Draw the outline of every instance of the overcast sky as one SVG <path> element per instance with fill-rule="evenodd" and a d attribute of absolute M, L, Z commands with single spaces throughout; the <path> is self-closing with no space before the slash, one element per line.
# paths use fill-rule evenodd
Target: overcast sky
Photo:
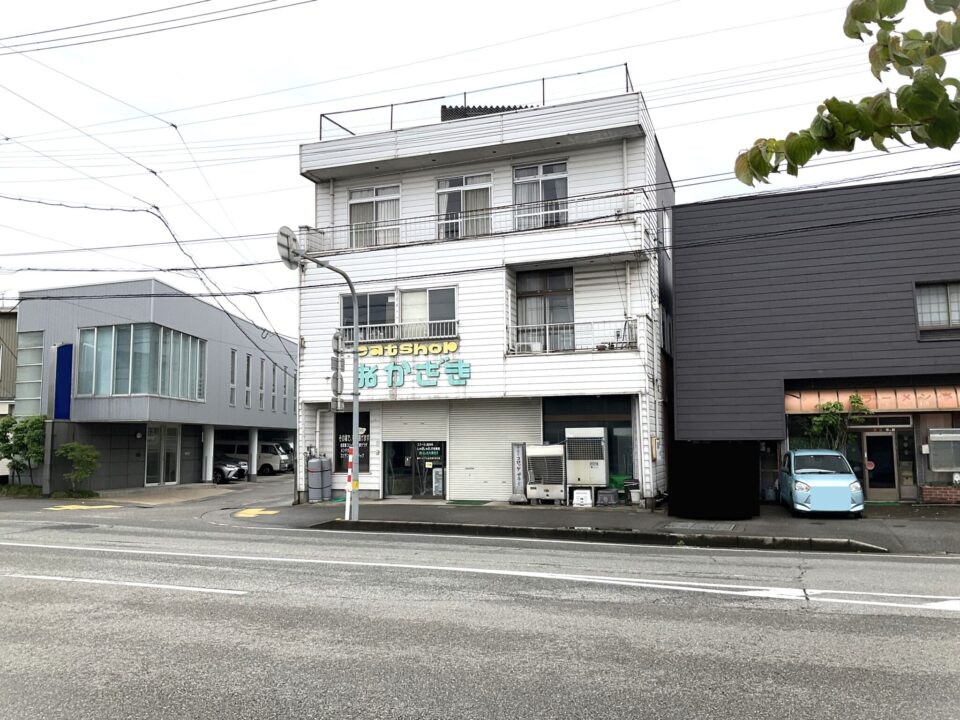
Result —
<path fill-rule="evenodd" d="M 154 275 L 187 292 L 207 291 L 191 272 L 161 273 L 154 269 L 191 266 L 159 218 L 129 209 L 157 206 L 173 231 L 184 244 L 201 266 L 274 261 L 276 228 L 314 224 L 311 183 L 299 175 L 298 144 L 316 140 L 320 113 L 467 92 L 469 103 L 539 102 L 540 78 L 628 63 L 635 87 L 645 95 L 681 203 L 753 191 L 732 180 L 733 158 L 759 136 L 780 136 L 809 124 L 818 102 L 831 95 L 856 98 L 882 89 L 867 70 L 867 46 L 845 38 L 841 30 L 846 4 L 843 0 L 738 0 L 729 4 L 708 0 L 597 0 L 587 3 L 322 2 L 291 0 L 141 0 L 77 2 L 34 0 L 5 15 L 0 34 L 0 140 L 0 192 L 2 196 L 119 210 L 68 209 L 0 198 L 0 293 Z M 953 153 L 923 149 L 885 157 L 863 145 L 853 154 L 827 156 L 795 178 L 776 178 L 776 190 L 953 162 Z M 209 271 L 223 290 L 252 289 L 274 291 L 259 297 L 270 321 L 282 334 L 297 335 L 296 303 L 296 274 L 277 263 Z M 548 101 L 623 92 L 621 71 L 607 70 L 573 80 L 548 82 Z M 267 12 L 108 41 L 109 29 L 137 33 L 257 11 Z M 907 23 L 927 30 L 935 21 L 919 0 L 910 0 Z M 429 104 L 406 108 L 408 122 L 436 121 Z M 337 116 L 361 130 L 373 128 L 383 115 Z M 265 323 L 262 311 L 251 298 L 234 300 L 254 322 Z M 19 54 L 34 47 L 75 43 L 69 47 Z M 527 80 L 536 82 L 500 90 L 484 89 Z M 96 21 L 149 12 L 107 25 Z M 107 246 L 109 250 L 39 253 Z M 954 172 L 937 166 L 926 174 Z"/>

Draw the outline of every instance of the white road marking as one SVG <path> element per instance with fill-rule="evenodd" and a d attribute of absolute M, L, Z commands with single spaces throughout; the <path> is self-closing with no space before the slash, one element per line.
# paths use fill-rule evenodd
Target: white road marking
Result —
<path fill-rule="evenodd" d="M 586 575 L 452 566 L 285 557 L 200 553 L 138 549 L 8 542 L 0 542 L 0 546 L 97 553 L 274 563 L 411 570 L 551 580 L 707 594 L 814 602 L 822 602 L 956 612 L 960 612 L 960 596 L 927 595 L 840 590 L 812 589 L 696 582 L 624 577 Z M 869 597 L 883 597 L 935 601 L 916 604 L 828 597 L 839 594 Z"/>
<path fill-rule="evenodd" d="M 4 573 L 0 577 L 19 579 L 66 582 L 88 584 L 107 585 L 180 591 L 217 594 L 236 595 L 247 595 L 246 591 L 209 588 L 200 587 L 111 580 L 57 576 Z"/>

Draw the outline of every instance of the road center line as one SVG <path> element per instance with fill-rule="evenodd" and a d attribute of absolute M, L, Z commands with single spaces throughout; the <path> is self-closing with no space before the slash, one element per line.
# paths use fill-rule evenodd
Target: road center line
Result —
<path fill-rule="evenodd" d="M 246 591 L 220 589 L 189 586 L 110 580 L 106 580 L 87 578 L 9 573 L 3 573 L 0 577 L 19 579 L 47 581 L 68 582 L 87 584 L 120 586 L 142 588 L 216 594 L 237 595 L 247 595 Z"/>
<path fill-rule="evenodd" d="M 960 604 L 954 606 L 953 601 L 960 601 L 960 596 L 893 594 L 807 589 L 770 586 L 739 585 L 668 580 L 657 578 L 640 578 L 601 576 L 452 566 L 285 557 L 202 553 L 90 546 L 56 545 L 34 543 L 0 542 L 0 546 L 97 553 L 274 563 L 411 570 L 551 580 L 708 594 L 812 602 L 822 602 L 960 612 Z M 925 603 L 915 604 L 821 597 L 839 593 L 924 600 Z M 943 601 L 933 606 L 931 600 Z"/>

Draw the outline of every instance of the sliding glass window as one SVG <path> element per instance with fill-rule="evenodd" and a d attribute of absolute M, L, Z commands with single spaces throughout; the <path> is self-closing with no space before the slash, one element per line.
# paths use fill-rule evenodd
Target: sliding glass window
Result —
<path fill-rule="evenodd" d="M 153 324 L 143 323 L 80 329 L 76 387 L 78 396 L 137 395 L 155 395 L 190 400 L 204 400 L 206 345 L 204 340 Z"/>

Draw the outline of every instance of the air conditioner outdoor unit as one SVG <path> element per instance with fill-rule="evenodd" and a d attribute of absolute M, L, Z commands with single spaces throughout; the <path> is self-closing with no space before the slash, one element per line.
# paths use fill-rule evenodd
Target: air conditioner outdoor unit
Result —
<path fill-rule="evenodd" d="M 528 445 L 526 449 L 528 482 L 526 490 L 527 498 L 532 501 L 553 500 L 565 501 L 565 454 L 563 445 L 544 445 L 534 446 Z"/>
<path fill-rule="evenodd" d="M 525 341 L 516 343 L 516 351 L 522 354 L 535 353 L 539 353 L 543 352 L 543 343 L 536 341 Z"/>
<path fill-rule="evenodd" d="M 607 461 L 606 432 L 604 428 L 566 428 L 565 432 L 567 485 L 571 487 L 606 487 L 608 480 L 608 465 Z"/>

